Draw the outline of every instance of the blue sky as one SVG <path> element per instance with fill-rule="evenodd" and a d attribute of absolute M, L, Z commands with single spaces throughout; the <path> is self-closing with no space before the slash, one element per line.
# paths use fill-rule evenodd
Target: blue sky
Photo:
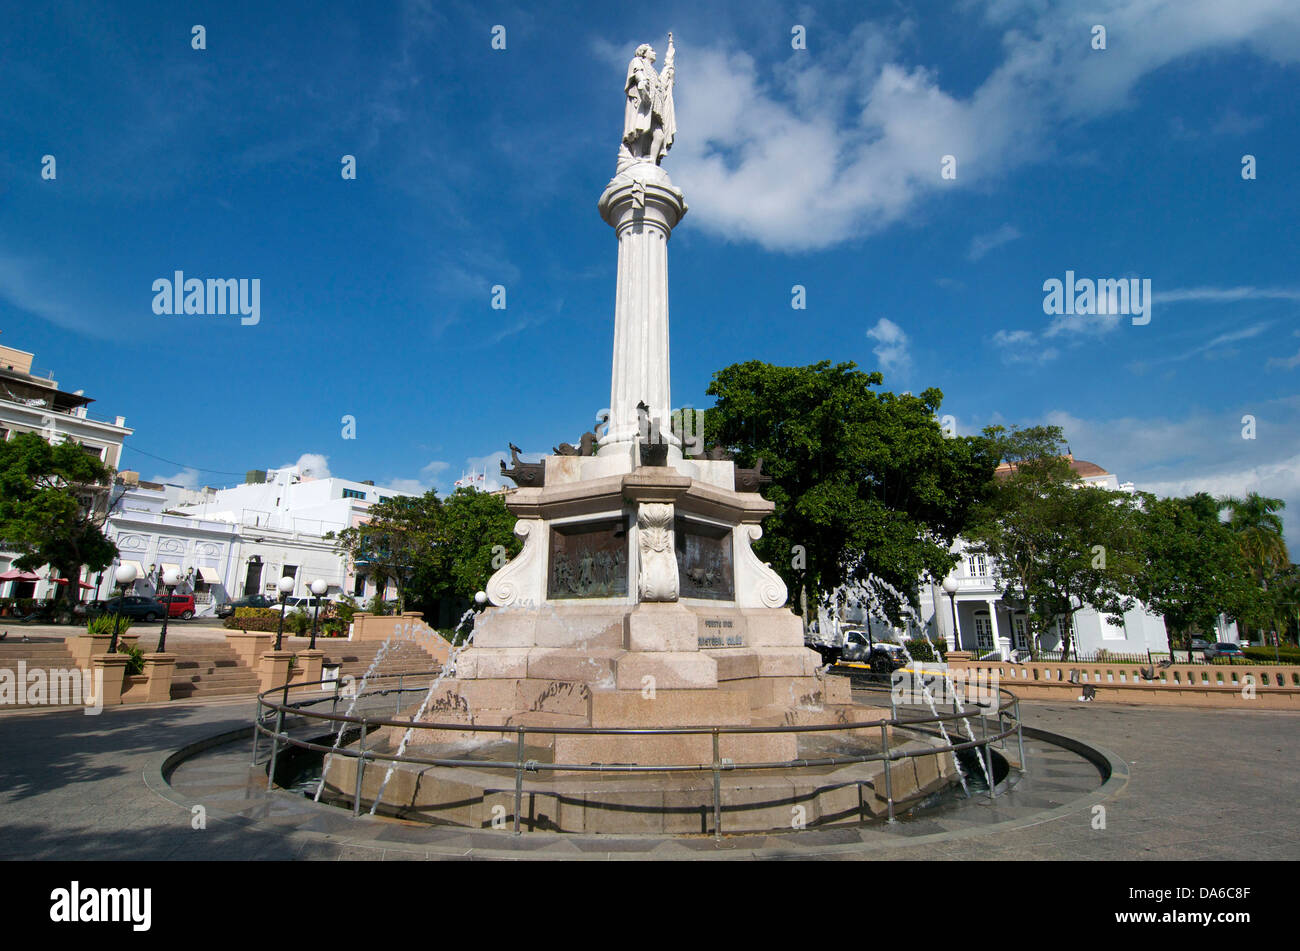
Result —
<path fill-rule="evenodd" d="M 899 390 L 937 386 L 963 434 L 995 422 L 1063 424 L 1073 451 L 1154 492 L 1263 492 L 1287 499 L 1290 540 L 1300 536 L 1300 277 L 1296 277 L 1300 126 L 1300 8 L 1291 0 L 1051 3 L 1036 0 L 790 5 L 760 3 L 548 4 L 545 10 L 494 3 L 59 3 L 10 9 L 0 52 L 0 343 L 36 353 L 36 366 L 95 398 L 92 416 L 124 415 L 135 431 L 124 460 L 146 478 L 213 486 L 311 454 L 337 476 L 445 491 L 466 468 L 494 464 L 509 440 L 534 453 L 577 438 L 608 402 L 616 244 L 594 205 L 615 167 L 625 66 L 636 43 L 676 36 L 678 140 L 663 164 L 692 207 L 670 242 L 673 403 L 702 407 L 711 373 L 735 361 L 854 360 Z M 1078 277 L 1150 279 L 1154 295 L 1150 322 L 1044 315 L 1044 281 Z M 189 277 L 261 279 L 261 319 L 154 315 L 152 283 L 180 269 Z M 340 177 L 342 155 L 357 156 L 357 180 Z M 806 287 L 807 310 L 790 309 L 792 285 Z M 192 25 L 205 25 L 207 49 L 191 49 Z M 489 307 L 494 284 L 506 286 L 506 310 Z M 57 179 L 40 178 L 45 154 L 56 156 Z M 942 156 L 956 157 L 956 180 L 940 177 Z M 1093 25 L 1106 27 L 1106 50 L 1091 49 Z M 1257 179 L 1242 180 L 1245 154 L 1256 156 Z M 506 50 L 490 47 L 495 24 L 506 27 Z M 356 417 L 356 440 L 342 439 L 344 414 Z M 806 28 L 807 49 L 791 49 L 794 26 Z M 1255 439 L 1241 438 L 1245 415 L 1255 417 Z"/>

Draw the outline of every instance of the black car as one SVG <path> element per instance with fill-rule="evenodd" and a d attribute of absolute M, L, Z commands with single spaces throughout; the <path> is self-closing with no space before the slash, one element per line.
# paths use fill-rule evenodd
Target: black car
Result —
<path fill-rule="evenodd" d="M 216 611 L 217 617 L 224 618 L 232 616 L 238 608 L 248 607 L 253 608 L 267 608 L 279 606 L 277 602 L 263 595 L 251 595 L 220 605 Z"/>
<path fill-rule="evenodd" d="M 102 601 L 91 602 L 88 606 L 88 615 L 105 614 L 112 615 L 119 614 L 124 617 L 141 619 L 150 622 L 158 620 L 167 614 L 167 606 L 151 597 L 130 595 L 125 597 L 118 597 Z"/>

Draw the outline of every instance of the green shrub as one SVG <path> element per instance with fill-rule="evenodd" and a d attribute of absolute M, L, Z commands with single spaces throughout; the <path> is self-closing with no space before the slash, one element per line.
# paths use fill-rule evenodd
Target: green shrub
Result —
<path fill-rule="evenodd" d="M 1277 648 L 1276 656 L 1273 646 L 1257 646 L 1243 647 L 1243 654 L 1251 660 L 1269 662 L 1274 661 L 1275 657 L 1284 663 L 1300 664 L 1300 648 L 1288 645 Z"/>
<path fill-rule="evenodd" d="M 945 639 L 940 639 L 932 643 L 920 638 L 905 641 L 904 645 L 914 660 L 922 662 L 941 662 L 946 660 L 947 647 Z"/>
<path fill-rule="evenodd" d="M 358 607 L 356 600 L 351 596 L 344 595 L 339 601 L 334 603 L 333 608 L 333 614 L 342 622 L 342 626 L 344 630 L 351 625 Z"/>
<path fill-rule="evenodd" d="M 101 614 L 89 619 L 87 623 L 87 633 L 91 635 L 111 636 L 116 623 L 119 636 L 125 633 L 130 629 L 132 622 L 129 618 L 123 617 L 119 620 L 117 616 L 112 614 Z"/>
<path fill-rule="evenodd" d="M 223 621 L 223 626 L 229 629 L 249 631 L 276 632 L 279 623 L 280 613 L 280 608 L 263 608 L 241 607 L 236 609 L 234 614 Z"/>
<path fill-rule="evenodd" d="M 144 651 L 138 645 L 119 641 L 118 652 L 127 656 L 128 660 L 125 670 L 127 675 L 137 675 L 142 673 L 144 668 Z"/>

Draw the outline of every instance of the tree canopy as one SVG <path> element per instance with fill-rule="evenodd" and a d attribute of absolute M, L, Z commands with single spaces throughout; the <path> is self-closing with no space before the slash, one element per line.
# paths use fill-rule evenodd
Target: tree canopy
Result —
<path fill-rule="evenodd" d="M 1012 466 L 1003 472 L 977 514 L 975 525 L 968 534 L 971 550 L 989 555 L 1003 586 L 1003 600 L 1024 611 L 1032 634 L 1037 638 L 1059 619 L 1069 618 L 1084 607 L 1093 607 L 1112 621 L 1137 604 L 1138 575 L 1143 563 L 1139 501 L 1128 493 L 1080 483 L 1068 464 L 1060 427 L 1040 426 L 1023 429 L 994 427 L 984 430 L 1000 457 Z M 1069 650 L 1070 625 L 1063 625 L 1062 651 Z"/>
<path fill-rule="evenodd" d="M 916 608 L 918 583 L 926 575 L 943 578 L 955 561 L 949 550 L 987 488 L 998 458 L 987 440 L 979 437 L 946 437 L 936 418 L 943 394 L 933 387 L 916 396 L 878 391 L 882 374 L 861 372 L 853 363 L 784 367 L 753 361 L 732 365 L 716 373 L 707 391 L 717 403 L 705 413 L 705 442 L 730 450 L 739 466 L 753 466 L 760 457 L 772 482 L 763 492 L 776 506 L 755 549 L 785 580 L 793 596 L 802 589 L 816 599 L 850 584 L 862 587 L 885 615 L 900 624 L 906 607 Z"/>
<path fill-rule="evenodd" d="M 63 578 L 78 581 L 83 567 L 93 572 L 107 567 L 118 554 L 117 548 L 102 532 L 108 506 L 98 498 L 107 494 L 113 470 L 69 440 L 53 445 L 36 433 L 21 433 L 6 441 L 0 441 L 0 538 L 8 548 L 19 553 L 14 565 L 28 571 L 49 563 Z M 73 600 L 79 594 L 75 584 L 65 585 L 65 596 Z"/>
<path fill-rule="evenodd" d="M 1155 612 L 1163 615 L 1170 633 L 1181 633 L 1189 643 L 1194 633 L 1205 634 L 1213 631 L 1220 613 L 1234 620 L 1249 620 L 1259 603 L 1259 590 L 1233 530 L 1220 518 L 1221 504 L 1205 492 L 1182 498 L 1157 498 L 1146 493 L 1142 496 L 1145 561 L 1140 579 L 1143 600 Z"/>
<path fill-rule="evenodd" d="M 466 601 L 485 586 L 492 572 L 522 547 L 513 532 L 515 520 L 499 496 L 462 487 L 443 499 L 432 490 L 419 497 L 394 496 L 378 502 L 369 511 L 368 522 L 339 533 L 339 547 L 357 568 L 378 582 L 396 582 L 403 607 L 430 613 L 440 600 Z"/>

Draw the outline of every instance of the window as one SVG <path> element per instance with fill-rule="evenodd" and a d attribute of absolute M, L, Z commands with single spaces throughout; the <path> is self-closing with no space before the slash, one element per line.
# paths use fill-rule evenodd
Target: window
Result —
<path fill-rule="evenodd" d="M 102 461 L 103 459 L 104 451 L 103 447 L 99 447 L 83 444 L 81 444 L 81 448 L 86 454 Z"/>
<path fill-rule="evenodd" d="M 968 572 L 970 577 L 979 578 L 987 577 L 987 565 L 985 556 L 981 553 L 968 557 Z"/>
<path fill-rule="evenodd" d="M 296 578 L 297 566 L 289 565 L 285 565 L 283 569 L 283 577 Z"/>
<path fill-rule="evenodd" d="M 366 576 L 363 574 L 358 574 L 355 579 L 353 593 L 353 597 L 363 597 L 365 592 L 366 582 Z"/>
<path fill-rule="evenodd" d="M 1014 643 L 1016 649 L 1025 650 L 1029 649 L 1026 620 L 1025 616 L 1019 615 L 1014 617 L 1012 622 L 1013 628 Z"/>
<path fill-rule="evenodd" d="M 342 489 L 342 498 L 351 498 L 364 500 L 366 497 L 366 492 L 350 489 Z"/>
<path fill-rule="evenodd" d="M 976 616 L 975 622 L 977 646 L 984 649 L 991 649 L 994 647 L 990 619 L 986 616 Z"/>

